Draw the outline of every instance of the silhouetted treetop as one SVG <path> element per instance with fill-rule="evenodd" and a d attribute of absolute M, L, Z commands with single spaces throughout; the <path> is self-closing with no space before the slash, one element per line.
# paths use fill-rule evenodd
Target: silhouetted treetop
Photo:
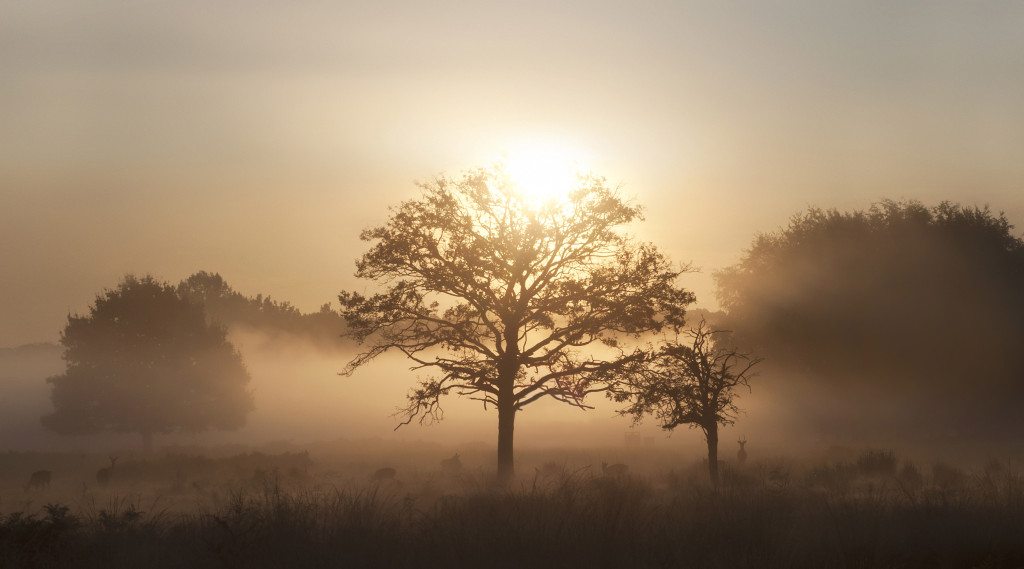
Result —
<path fill-rule="evenodd" d="M 179 431 L 196 432 L 212 428 L 233 429 L 241 427 L 252 406 L 252 396 L 247 390 L 249 376 L 238 353 L 228 341 L 223 326 L 208 323 L 202 305 L 181 297 L 172 286 L 149 277 L 137 278 L 129 275 L 115 288 L 98 295 L 87 316 L 71 315 L 61 337 L 67 369 L 63 374 L 50 378 L 55 413 L 43 418 L 44 425 L 60 433 L 79 434 L 107 431 L 140 433 L 147 443 L 153 434 Z"/>
<path fill-rule="evenodd" d="M 703 317 L 697 324 L 674 338 L 661 344 L 643 369 L 628 378 L 612 392 L 614 400 L 628 403 L 619 413 L 632 415 L 637 422 L 647 415 L 652 415 L 663 429 L 672 430 L 679 426 L 698 427 L 703 431 L 708 449 L 708 468 L 712 484 L 718 484 L 718 446 L 720 425 L 733 425 L 740 410 L 736 402 L 741 388 L 749 389 L 749 383 L 760 360 L 751 354 L 741 351 L 734 346 L 731 332 L 713 328 Z"/>
<path fill-rule="evenodd" d="M 728 326 L 773 364 L 820 378 L 830 386 L 845 385 L 847 397 L 870 397 L 883 389 L 888 401 L 910 403 L 931 418 L 917 426 L 945 431 L 988 427 L 997 430 L 1024 392 L 1024 254 L 1024 244 L 1005 217 L 982 208 L 943 203 L 931 209 L 916 202 L 883 201 L 862 212 L 811 209 L 794 217 L 783 230 L 758 236 L 738 264 L 716 275 L 720 301 L 728 313 Z M 917 413 L 889 417 L 893 425 L 921 420 Z"/>
<path fill-rule="evenodd" d="M 178 294 L 202 304 L 211 320 L 232 327 L 245 327 L 275 333 L 285 333 L 298 336 L 325 346 L 331 347 L 340 345 L 340 336 L 345 332 L 345 324 L 340 314 L 327 303 L 316 312 L 304 313 L 288 301 L 277 301 L 261 294 L 248 297 L 234 290 L 219 273 L 199 271 L 182 280 L 177 287 Z"/>
<path fill-rule="evenodd" d="M 459 179 L 439 178 L 422 186 L 423 196 L 393 208 L 385 225 L 364 231 L 361 238 L 374 244 L 357 263 L 357 276 L 379 282 L 384 290 L 371 295 L 343 291 L 340 298 L 351 336 L 371 346 L 345 369 L 348 373 L 388 350 L 402 352 L 418 368 L 435 374 L 410 393 L 405 420 L 440 417 L 440 399 L 451 392 L 470 396 L 499 409 L 499 449 L 504 448 L 504 425 L 521 408 L 545 396 L 582 408 L 587 394 L 604 390 L 615 377 L 643 361 L 644 351 L 619 344 L 624 337 L 682 324 L 685 308 L 694 298 L 674 283 L 682 269 L 671 264 L 653 245 L 632 242 L 622 231 L 622 227 L 641 218 L 640 208 L 626 203 L 599 178 L 584 179 L 566 199 L 535 203 L 523 196 L 499 170 L 476 170 Z M 507 439 L 507 455 L 499 451 L 501 468 L 511 472 L 511 438 Z M 585 349 L 593 344 L 602 346 L 601 350 Z"/>

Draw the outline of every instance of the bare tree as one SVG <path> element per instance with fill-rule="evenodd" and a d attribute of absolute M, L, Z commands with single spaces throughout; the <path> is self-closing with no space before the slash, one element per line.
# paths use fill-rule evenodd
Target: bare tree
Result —
<path fill-rule="evenodd" d="M 455 180 L 443 177 L 422 185 L 423 197 L 396 206 L 384 226 L 364 231 L 361 239 L 375 243 L 357 263 L 357 276 L 384 284 L 384 291 L 368 296 L 346 291 L 339 295 L 351 336 L 370 347 L 349 363 L 343 373 L 348 374 L 390 349 L 402 353 L 413 362 L 412 369 L 432 373 L 408 394 L 408 405 L 399 411 L 403 424 L 441 419 L 441 399 L 448 394 L 464 395 L 498 411 L 498 474 L 504 482 L 514 474 L 513 435 L 516 412 L 545 396 L 579 408 L 588 408 L 585 398 L 641 367 L 649 353 L 624 346 L 623 339 L 682 324 L 685 306 L 693 301 L 693 295 L 674 284 L 681 271 L 652 245 L 634 243 L 620 232 L 620 227 L 641 218 L 641 209 L 626 203 L 599 178 L 584 178 L 567 198 L 537 205 L 521 194 L 500 170 L 477 170 Z"/>
<path fill-rule="evenodd" d="M 718 435 L 719 425 L 732 425 L 739 410 L 735 402 L 738 388 L 743 387 L 748 389 L 754 368 L 761 360 L 735 349 L 731 344 L 728 331 L 712 329 L 703 318 L 696 327 L 685 332 L 686 342 L 681 344 L 678 337 L 673 341 L 665 343 L 651 360 L 645 370 L 615 392 L 615 399 L 630 403 L 621 413 L 633 415 L 636 421 L 649 414 L 654 416 L 663 429 L 671 430 L 681 425 L 700 428 L 704 433 L 707 445 L 709 475 L 713 484 L 718 484 Z"/>

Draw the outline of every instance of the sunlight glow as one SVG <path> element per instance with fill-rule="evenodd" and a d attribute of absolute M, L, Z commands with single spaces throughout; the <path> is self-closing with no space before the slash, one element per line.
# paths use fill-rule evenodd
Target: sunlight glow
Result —
<path fill-rule="evenodd" d="M 567 201 L 569 194 L 578 187 L 580 176 L 586 173 L 579 155 L 566 147 L 554 145 L 533 144 L 507 153 L 501 162 L 506 173 L 518 192 L 522 194 L 531 206 L 538 207 Z"/>

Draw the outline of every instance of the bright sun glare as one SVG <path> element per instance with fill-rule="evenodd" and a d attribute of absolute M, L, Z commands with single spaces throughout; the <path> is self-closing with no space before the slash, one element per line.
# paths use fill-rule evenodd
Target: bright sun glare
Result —
<path fill-rule="evenodd" d="M 540 206 L 555 202 L 562 202 L 566 200 L 570 192 L 577 187 L 580 175 L 585 173 L 579 154 L 565 147 L 553 145 L 537 145 L 524 147 L 508 152 L 501 162 L 514 187 L 534 206 Z"/>

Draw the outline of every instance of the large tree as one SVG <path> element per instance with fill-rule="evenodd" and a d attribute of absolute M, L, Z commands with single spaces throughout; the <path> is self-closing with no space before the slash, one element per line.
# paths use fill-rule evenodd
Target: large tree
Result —
<path fill-rule="evenodd" d="M 63 374 L 49 378 L 55 412 L 43 418 L 44 425 L 58 433 L 81 434 L 112 431 L 139 433 L 147 450 L 151 448 L 153 434 L 179 431 L 196 432 L 212 428 L 233 429 L 241 427 L 254 404 L 248 388 L 249 376 L 239 354 L 230 343 L 222 326 L 208 323 L 202 306 L 178 294 L 174 287 L 149 277 L 137 278 L 129 275 L 115 288 L 98 295 L 88 315 L 70 315 L 61 337 L 67 369 Z"/>
<path fill-rule="evenodd" d="M 795 426 L 835 437 L 892 438 L 1017 437 L 1024 429 L 1019 408 L 1024 395 L 1024 266 L 1024 243 L 1004 216 L 982 208 L 943 203 L 931 208 L 915 202 L 883 201 L 863 211 L 809 210 L 795 216 L 785 228 L 758 236 L 738 264 L 716 275 L 721 303 L 728 313 L 724 325 L 735 332 L 739 341 L 767 358 L 763 381 L 770 382 L 779 409 L 802 420 Z"/>
<path fill-rule="evenodd" d="M 498 478 L 506 481 L 514 474 L 513 437 L 516 414 L 526 406 L 545 397 L 579 408 L 589 407 L 585 399 L 642 366 L 647 352 L 625 344 L 625 339 L 683 323 L 684 309 L 694 297 L 675 283 L 681 271 L 652 245 L 636 243 L 622 233 L 622 227 L 641 218 L 641 208 L 626 203 L 599 178 L 584 178 L 566 198 L 537 203 L 497 169 L 474 171 L 456 179 L 443 177 L 422 185 L 423 195 L 393 208 L 385 225 L 364 231 L 361 238 L 374 244 L 357 262 L 357 277 L 379 282 L 384 289 L 371 295 L 342 291 L 340 298 L 350 335 L 369 346 L 344 369 L 349 373 L 391 349 L 412 360 L 414 369 L 432 373 L 408 394 L 408 405 L 399 411 L 404 422 L 440 419 L 442 397 L 453 393 L 473 398 L 498 412 Z"/>
<path fill-rule="evenodd" d="M 737 349 L 733 344 L 730 332 L 713 328 L 702 318 L 698 325 L 686 331 L 682 336 L 664 343 L 641 372 L 632 376 L 614 391 L 614 399 L 630 403 L 621 413 L 633 415 L 637 422 L 648 414 L 653 415 L 663 429 L 672 430 L 681 425 L 700 428 L 704 434 L 707 447 L 709 476 L 712 484 L 717 485 L 719 480 L 718 461 L 719 426 L 733 424 L 739 409 L 736 403 L 740 388 L 749 388 L 749 382 L 760 359 Z"/>

